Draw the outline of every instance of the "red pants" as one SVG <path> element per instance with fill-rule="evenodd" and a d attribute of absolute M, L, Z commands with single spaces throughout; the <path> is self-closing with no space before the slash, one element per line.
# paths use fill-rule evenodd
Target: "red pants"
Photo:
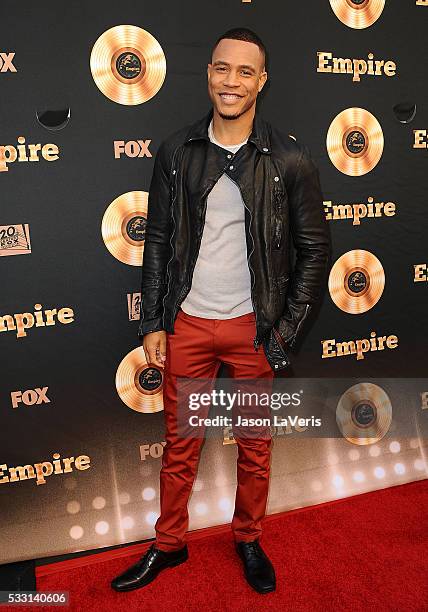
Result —
<path fill-rule="evenodd" d="M 175 323 L 174 334 L 167 333 L 167 358 L 165 362 L 163 395 L 166 432 L 160 479 L 160 499 L 161 513 L 155 525 L 156 535 L 155 546 L 164 551 L 172 551 L 183 547 L 188 526 L 188 502 L 196 474 L 203 437 L 177 437 L 176 430 L 177 389 L 176 377 L 215 379 L 222 362 L 226 364 L 229 378 L 274 378 L 274 373 L 266 358 L 262 346 L 255 352 L 253 341 L 256 331 L 254 312 L 230 319 L 207 319 L 186 314 L 180 308 Z M 261 535 L 261 521 L 265 514 L 269 485 L 271 438 L 265 435 L 265 439 L 245 438 L 236 438 L 238 450 L 237 471 L 237 484 L 234 513 L 231 526 L 235 541 L 251 541 Z"/>

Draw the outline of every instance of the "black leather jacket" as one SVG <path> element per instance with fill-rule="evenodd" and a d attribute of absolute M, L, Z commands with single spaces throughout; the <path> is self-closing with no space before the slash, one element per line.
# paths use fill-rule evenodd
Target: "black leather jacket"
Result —
<path fill-rule="evenodd" d="M 216 182 L 224 172 L 239 186 L 245 206 L 245 223 L 247 256 L 252 282 L 252 299 L 256 320 L 255 350 L 262 346 L 273 370 L 277 372 L 291 364 L 286 349 L 294 344 L 304 321 L 318 298 L 325 279 L 330 249 L 318 172 L 306 147 L 272 126 L 256 112 L 252 132 L 247 142 L 235 155 L 209 141 L 207 130 L 213 112 L 211 108 L 207 115 L 193 124 L 174 133 L 162 143 L 156 155 L 150 187 L 142 271 L 141 318 L 138 333 L 140 338 L 149 332 L 163 330 L 174 334 L 174 322 L 180 305 L 190 290 L 204 225 L 207 197 Z M 290 240 L 292 236 L 296 252 L 296 264 L 292 270 L 290 259 Z"/>

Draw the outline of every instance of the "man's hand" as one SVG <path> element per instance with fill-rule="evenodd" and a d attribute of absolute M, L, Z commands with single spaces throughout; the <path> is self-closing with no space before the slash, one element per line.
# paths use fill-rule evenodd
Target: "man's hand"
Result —
<path fill-rule="evenodd" d="M 166 331 L 162 330 L 161 331 L 151 332 L 145 335 L 143 339 L 143 346 L 148 364 L 154 365 L 158 367 L 164 368 L 164 362 L 166 359 Z"/>

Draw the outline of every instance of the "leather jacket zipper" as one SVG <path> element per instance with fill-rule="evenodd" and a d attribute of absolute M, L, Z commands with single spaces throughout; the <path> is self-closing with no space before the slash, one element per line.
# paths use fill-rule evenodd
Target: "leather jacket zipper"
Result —
<path fill-rule="evenodd" d="M 250 260 L 251 256 L 254 251 L 254 239 L 251 230 L 252 214 L 250 209 L 246 204 L 241 192 L 242 198 L 245 207 L 248 211 L 250 216 L 249 229 L 249 233 L 251 237 L 252 243 L 252 249 L 250 253 L 247 258 L 248 265 L 251 272 L 252 279 L 251 288 L 251 299 L 256 320 L 256 336 L 254 337 L 253 344 L 256 352 L 258 350 L 262 340 L 258 338 L 257 325 L 257 313 L 254 302 L 253 295 L 254 281 L 255 275 Z M 239 185 L 228 175 L 238 188 L 241 191 Z"/>
<path fill-rule="evenodd" d="M 169 293 L 170 287 L 170 282 L 171 278 L 168 269 L 170 264 L 174 256 L 174 248 L 173 244 L 172 239 L 175 233 L 176 227 L 174 216 L 174 205 L 176 197 L 177 191 L 175 188 L 176 173 L 175 162 L 176 157 L 179 146 L 174 151 L 173 157 L 172 159 L 171 170 L 174 176 L 171 186 L 172 199 L 171 204 L 171 220 L 173 224 L 173 230 L 170 236 L 170 242 L 172 253 L 170 258 L 167 264 L 166 269 L 168 280 L 167 289 L 163 298 L 163 313 L 165 313 L 165 300 Z"/>
<path fill-rule="evenodd" d="M 306 304 L 304 314 L 298 324 L 294 334 L 293 336 L 288 343 L 290 347 L 294 347 L 293 346 L 297 337 L 298 332 L 300 328 L 307 316 L 311 308 L 311 304 Z"/>
<path fill-rule="evenodd" d="M 274 247 L 277 251 L 280 247 L 282 238 L 281 223 L 281 214 L 280 216 L 281 207 L 280 194 L 276 189 L 275 194 L 275 222 L 274 243 Z"/>

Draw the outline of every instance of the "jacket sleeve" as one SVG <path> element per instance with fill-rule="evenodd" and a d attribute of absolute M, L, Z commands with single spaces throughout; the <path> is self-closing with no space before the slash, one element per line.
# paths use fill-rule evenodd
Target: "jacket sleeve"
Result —
<path fill-rule="evenodd" d="M 289 286 L 284 313 L 275 325 L 282 338 L 289 346 L 293 346 L 305 320 L 318 298 L 324 285 L 330 253 L 330 245 L 328 225 L 323 208 L 323 197 L 321 189 L 318 170 L 314 163 L 306 146 L 302 146 L 302 150 L 297 167 L 295 178 L 289 195 L 290 229 L 296 252 L 296 262 Z"/>
<path fill-rule="evenodd" d="M 153 172 L 149 190 L 147 219 L 142 267 L 140 324 L 138 330 L 138 336 L 141 337 L 153 331 L 159 331 L 163 329 L 163 298 L 167 289 L 167 278 L 166 269 L 170 254 L 171 207 L 170 188 L 170 162 L 165 144 L 162 142 L 155 157 Z"/>

